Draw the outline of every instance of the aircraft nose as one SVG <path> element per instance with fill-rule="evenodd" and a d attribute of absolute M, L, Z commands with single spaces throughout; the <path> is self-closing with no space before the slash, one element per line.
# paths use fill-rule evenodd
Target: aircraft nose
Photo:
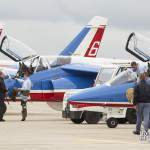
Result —
<path fill-rule="evenodd" d="M 105 97 L 107 92 L 104 91 L 108 90 L 108 86 L 99 87 L 101 86 L 98 87 L 95 87 L 86 89 L 81 92 L 78 93 L 73 95 L 67 99 L 70 101 L 95 101 L 98 97 L 99 99 L 102 98 L 105 94 Z"/>
<path fill-rule="evenodd" d="M 127 101 L 126 93 L 128 89 L 133 88 L 134 84 L 135 83 L 126 83 L 128 84 L 123 84 L 115 86 L 106 86 L 108 85 L 101 87 L 96 87 L 90 88 L 74 95 L 73 95 L 69 98 L 69 102 L 73 102 L 73 101 L 85 103 L 88 102 L 123 102 Z"/>

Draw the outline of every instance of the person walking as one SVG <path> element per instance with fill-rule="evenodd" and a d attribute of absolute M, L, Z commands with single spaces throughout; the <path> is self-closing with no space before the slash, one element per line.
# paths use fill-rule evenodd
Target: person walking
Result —
<path fill-rule="evenodd" d="M 4 75 L 2 71 L 0 71 L 0 120 L 1 122 L 6 120 L 3 119 L 3 117 L 7 109 L 7 107 L 4 101 L 6 96 L 7 91 L 4 81 Z"/>
<path fill-rule="evenodd" d="M 150 113 L 150 79 L 147 75 L 147 73 L 142 73 L 140 74 L 139 75 L 139 79 L 140 79 L 136 86 L 135 85 L 134 92 L 134 96 L 133 103 L 135 106 L 137 113 L 137 115 L 136 130 L 132 132 L 135 134 L 140 135 L 141 126 L 142 122 L 142 118 L 144 122 L 144 129 L 147 134 L 148 134 L 149 125 Z"/>

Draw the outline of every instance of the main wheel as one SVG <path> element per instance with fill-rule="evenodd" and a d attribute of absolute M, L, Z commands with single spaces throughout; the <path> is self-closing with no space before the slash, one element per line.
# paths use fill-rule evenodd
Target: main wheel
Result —
<path fill-rule="evenodd" d="M 72 122 L 76 124 L 81 124 L 84 120 L 83 116 L 82 118 L 78 119 L 71 119 Z"/>
<path fill-rule="evenodd" d="M 117 118 L 119 124 L 124 124 L 128 121 L 127 120 L 126 118 Z"/>
<path fill-rule="evenodd" d="M 131 108 L 128 108 L 126 114 L 126 118 L 130 125 L 131 124 L 135 124 L 136 122 L 136 110 Z"/>
<path fill-rule="evenodd" d="M 106 122 L 108 127 L 111 128 L 116 128 L 118 124 L 118 120 L 117 119 L 112 117 L 113 118 L 109 118 Z"/>
<path fill-rule="evenodd" d="M 99 112 L 95 112 L 87 111 L 87 113 L 86 111 L 84 115 L 85 117 L 85 121 L 89 124 L 97 124 L 99 122 L 103 115 L 101 115 L 103 114 Z"/>

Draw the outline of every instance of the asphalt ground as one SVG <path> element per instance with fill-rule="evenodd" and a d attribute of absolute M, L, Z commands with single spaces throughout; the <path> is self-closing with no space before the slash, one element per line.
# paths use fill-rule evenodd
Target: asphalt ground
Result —
<path fill-rule="evenodd" d="M 0 150 L 120 150 L 150 150 L 150 143 L 146 141 L 141 142 L 139 139 L 139 136 L 131 134 L 135 127 L 135 125 L 127 125 L 129 124 L 122 125 L 118 125 L 118 127 L 114 129 L 108 128 L 104 122 L 96 125 L 89 125 L 85 123 L 78 125 L 73 123 L 68 120 L 61 118 L 61 113 L 51 109 L 49 107 L 46 103 L 33 103 L 29 102 L 28 105 L 28 110 L 29 114 L 26 122 L 21 122 L 21 113 L 20 115 L 21 108 L 20 103 L 9 103 L 7 113 L 5 116 L 5 122 L 0 122 Z"/>

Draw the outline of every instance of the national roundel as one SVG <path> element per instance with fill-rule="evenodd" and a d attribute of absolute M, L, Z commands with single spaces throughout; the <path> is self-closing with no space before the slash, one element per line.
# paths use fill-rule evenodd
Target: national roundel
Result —
<path fill-rule="evenodd" d="M 133 103 L 134 93 L 134 89 L 133 88 L 129 88 L 128 90 L 127 88 L 126 95 L 126 96 L 128 100 L 128 102 Z"/>

